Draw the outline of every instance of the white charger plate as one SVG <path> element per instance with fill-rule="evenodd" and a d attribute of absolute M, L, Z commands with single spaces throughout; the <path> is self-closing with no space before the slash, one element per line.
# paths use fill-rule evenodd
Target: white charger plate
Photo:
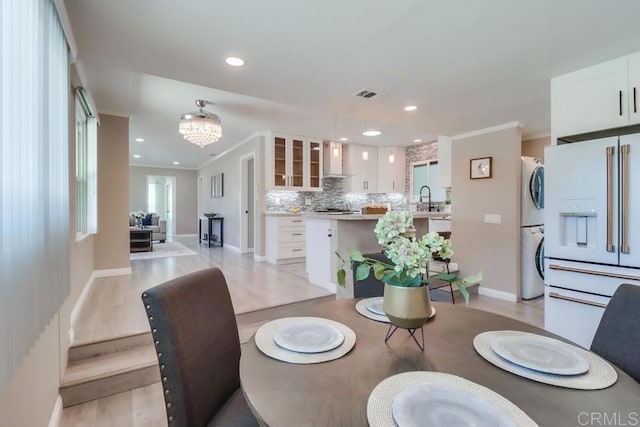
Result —
<path fill-rule="evenodd" d="M 464 427 L 468 426 L 483 427 L 515 427 L 516 423 L 505 411 L 495 404 L 471 392 L 444 384 L 423 384 L 410 387 L 396 395 L 392 403 L 392 416 L 398 427 L 438 426 L 447 427 Z"/>
<path fill-rule="evenodd" d="M 383 297 L 378 297 L 376 298 L 372 298 L 370 299 L 371 301 L 365 305 L 366 309 L 375 314 L 380 315 L 386 315 L 383 309 Z"/>
<path fill-rule="evenodd" d="M 548 337 L 532 335 L 513 335 L 493 338 L 490 343 L 492 350 L 501 357 L 511 362 L 529 369 L 551 374 L 562 375 L 578 375 L 589 371 L 589 364 L 586 358 L 574 351 L 569 345 Z"/>
<path fill-rule="evenodd" d="M 520 427 L 532 427 L 537 425 L 531 418 L 513 403 L 499 394 L 481 385 L 457 376 L 445 373 L 426 371 L 413 371 L 394 375 L 383 380 L 372 390 L 367 403 L 367 419 L 371 427 L 387 427 L 397 425 L 394 420 L 393 407 L 396 397 L 408 389 L 422 385 L 443 386 L 470 393 L 472 395 L 483 400 L 485 405 L 491 405 L 498 408 L 505 413 L 512 423 L 506 425 L 516 425 Z M 422 421 L 421 425 L 451 426 L 451 419 L 447 419 L 438 424 L 428 424 Z M 464 404 L 468 397 L 465 395 L 458 404 Z M 457 402 L 452 402 L 448 408 L 452 409 Z M 436 402 L 432 402 L 433 406 L 437 406 Z M 474 425 L 472 422 L 464 425 Z M 501 425 L 496 423 L 491 425 Z"/>
<path fill-rule="evenodd" d="M 320 319 L 303 321 L 298 324 L 288 325 L 283 327 L 276 332 L 273 337 L 276 344 L 285 349 L 301 353 L 320 353 L 335 349 L 341 345 L 344 341 L 344 335 L 338 328 L 331 324 Z"/>

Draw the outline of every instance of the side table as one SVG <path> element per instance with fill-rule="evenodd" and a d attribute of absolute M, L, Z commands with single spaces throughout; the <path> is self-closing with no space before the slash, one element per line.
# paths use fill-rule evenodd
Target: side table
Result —
<path fill-rule="evenodd" d="M 208 235 L 207 233 L 208 246 L 210 249 L 212 242 L 213 222 L 215 221 L 219 222 L 220 237 L 218 242 L 213 241 L 214 245 L 218 243 L 220 247 L 223 247 L 224 237 L 224 228 L 223 224 L 224 218 L 219 216 L 213 217 L 207 217 L 203 216 L 199 218 L 198 230 L 199 228 L 199 243 L 203 242 L 202 241 L 202 220 L 208 220 Z"/>
<path fill-rule="evenodd" d="M 153 251 L 152 236 L 152 229 L 136 229 L 130 228 L 130 252 L 149 252 Z"/>

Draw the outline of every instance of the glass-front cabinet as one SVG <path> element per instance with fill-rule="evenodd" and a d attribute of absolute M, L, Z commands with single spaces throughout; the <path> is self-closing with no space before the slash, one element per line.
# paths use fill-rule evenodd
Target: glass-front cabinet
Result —
<path fill-rule="evenodd" d="M 308 140 L 309 150 L 309 158 L 308 169 L 309 173 L 308 176 L 309 178 L 307 186 L 309 190 L 322 190 L 322 175 L 323 167 L 322 163 L 323 155 L 322 151 L 323 149 L 323 144 L 322 140 L 310 139 Z"/>
<path fill-rule="evenodd" d="M 317 139 L 279 134 L 273 134 L 268 138 L 267 160 L 269 181 L 268 186 L 273 189 L 282 189 L 304 191 L 322 191 L 322 141 Z"/>

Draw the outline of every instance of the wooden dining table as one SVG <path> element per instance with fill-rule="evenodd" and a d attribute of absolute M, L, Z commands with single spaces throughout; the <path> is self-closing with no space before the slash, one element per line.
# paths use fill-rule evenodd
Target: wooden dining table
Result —
<path fill-rule="evenodd" d="M 618 379 L 613 386 L 600 390 L 579 390 L 548 385 L 521 377 L 494 366 L 476 352 L 473 345 L 474 337 L 483 332 L 495 330 L 517 330 L 562 339 L 544 330 L 507 317 L 459 305 L 432 303 L 438 312 L 424 327 L 425 350 L 421 351 L 406 330 L 398 330 L 386 344 L 384 340 L 388 325 L 362 316 L 354 310 L 358 299 L 324 301 L 314 305 L 293 305 L 285 307 L 277 314 L 282 317 L 311 316 L 331 319 L 350 327 L 356 334 L 356 343 L 353 349 L 343 357 L 332 361 L 313 364 L 291 364 L 268 357 L 257 348 L 253 338 L 243 346 L 240 367 L 241 386 L 248 404 L 261 425 L 276 426 L 367 426 L 367 401 L 373 389 L 384 379 L 399 373 L 411 371 L 434 371 L 456 375 L 486 387 L 501 395 L 519 407 L 540 426 L 631 425 L 640 420 L 640 384 L 616 367 Z M 601 424 L 607 420 L 618 420 L 618 424 Z"/>

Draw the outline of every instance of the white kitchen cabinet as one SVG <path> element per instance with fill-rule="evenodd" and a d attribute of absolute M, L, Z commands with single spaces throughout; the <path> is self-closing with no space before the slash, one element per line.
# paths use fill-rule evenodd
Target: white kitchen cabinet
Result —
<path fill-rule="evenodd" d="M 299 215 L 284 216 L 270 215 L 266 215 L 266 255 L 267 261 L 272 264 L 276 264 L 289 261 L 296 261 L 296 258 L 305 258 L 305 228 L 303 218 Z"/>
<path fill-rule="evenodd" d="M 640 80 L 640 53 L 636 53 L 553 78 L 551 82 L 551 104 L 552 142 L 560 137 L 620 127 L 640 122 L 640 114 L 638 110 L 638 92 Z"/>
<path fill-rule="evenodd" d="M 347 177 L 344 181 L 344 192 L 363 193 L 373 193 L 377 192 L 378 166 L 378 155 L 376 147 L 354 144 L 349 144 L 343 147 L 343 158 L 344 172 Z"/>
<path fill-rule="evenodd" d="M 378 163 L 377 168 L 378 172 L 377 189 L 378 193 L 405 193 L 405 151 L 404 147 L 377 147 Z"/>
<path fill-rule="evenodd" d="M 452 155 L 452 140 L 450 137 L 438 136 L 438 182 L 439 186 L 444 188 L 451 187 Z"/>
<path fill-rule="evenodd" d="M 640 53 L 629 56 L 628 68 L 629 74 L 629 88 L 630 92 L 628 109 L 629 113 L 629 124 L 635 124 L 640 123 Z"/>
<path fill-rule="evenodd" d="M 306 143 L 306 148 L 308 151 L 307 163 L 305 163 L 305 187 L 307 191 L 322 191 L 323 165 L 323 140 L 312 138 L 307 138 Z"/>
<path fill-rule="evenodd" d="M 273 133 L 267 139 L 266 149 L 267 177 L 267 185 L 269 189 L 308 191 L 322 191 L 322 141 L 318 139 Z"/>

